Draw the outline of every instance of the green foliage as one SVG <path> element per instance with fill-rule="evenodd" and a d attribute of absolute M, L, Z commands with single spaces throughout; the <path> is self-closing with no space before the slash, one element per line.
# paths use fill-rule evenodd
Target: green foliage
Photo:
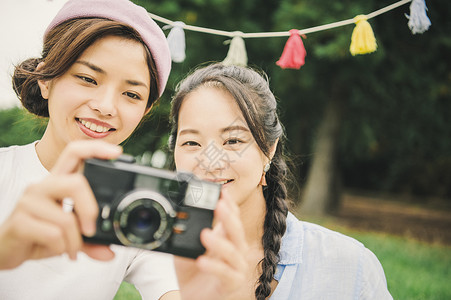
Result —
<path fill-rule="evenodd" d="M 354 71 L 361 75 L 353 80 L 351 96 L 348 102 L 342 134 L 341 156 L 343 169 L 348 186 L 372 189 L 376 188 L 389 191 L 420 195 L 433 195 L 450 198 L 451 194 L 450 184 L 451 180 L 450 164 L 451 142 L 451 127 L 448 121 L 451 109 L 449 84 L 451 80 L 450 73 L 450 62 L 445 56 L 450 47 L 446 45 L 442 27 L 446 23 L 445 16 L 441 11 L 446 11 L 445 7 L 440 6 L 435 7 L 431 5 L 428 12 L 433 25 L 430 30 L 422 35 L 412 35 L 408 30 L 402 15 L 402 10 L 390 13 L 374 20 L 380 33 L 377 37 L 379 46 L 385 54 L 378 64 L 355 67 Z M 376 23 L 380 18 L 383 22 Z"/>
<path fill-rule="evenodd" d="M 169 107 L 168 103 L 163 104 L 159 103 L 149 115 L 144 118 L 144 119 L 132 135 L 127 140 L 122 143 L 125 152 L 134 155 L 134 156 L 141 155 L 145 152 L 153 153 L 155 151 L 159 149 L 167 150 L 167 142 L 169 135 Z"/>
<path fill-rule="evenodd" d="M 343 115 L 340 135 L 339 164 L 344 185 L 348 187 L 423 195 L 433 195 L 451 199 L 451 126 L 448 120 L 451 109 L 451 62 L 447 57 L 451 49 L 448 14 L 451 10 L 451 1 L 432 1 L 428 3 L 428 15 L 432 23 L 431 29 L 423 34 L 411 35 L 404 13 L 409 13 L 409 6 L 405 5 L 387 13 L 369 20 L 377 39 L 378 49 L 375 53 L 353 57 L 348 51 L 354 24 L 310 34 L 303 40 L 307 51 L 306 64 L 299 70 L 282 70 L 275 64 L 282 52 L 286 38 L 261 38 L 245 40 L 250 65 L 261 68 L 268 73 L 272 89 L 279 100 L 280 113 L 287 132 L 289 150 L 299 163 L 298 176 L 302 181 L 311 162 L 313 142 L 326 105 L 334 95 L 333 86 L 340 91 Z M 152 1 L 135 0 L 149 11 L 175 21 L 182 21 L 191 25 L 233 31 L 239 30 L 245 32 L 283 31 L 295 28 L 301 29 L 349 19 L 359 14 L 369 13 L 392 3 L 391 0 L 375 1 L 336 1 L 332 2 L 283 0 L 258 1 L 254 0 L 195 0 Z M 152 152 L 160 148 L 165 149 L 169 131 L 168 118 L 170 99 L 178 82 L 192 69 L 202 63 L 224 60 L 229 46 L 222 43 L 230 38 L 202 33 L 186 31 L 187 57 L 183 63 L 174 63 L 168 85 L 159 105 L 131 138 L 124 143 L 125 151 L 137 155 L 146 151 Z M 43 131 L 43 127 L 34 125 L 38 121 L 9 110 L 0 114 L 0 121 L 5 129 L 0 134 L 0 145 L 21 144 L 36 139 Z"/>
<path fill-rule="evenodd" d="M 394 299 L 409 299 L 413 300 L 432 299 L 451 299 L 451 290 L 448 288 L 451 277 L 451 252 L 449 247 L 438 245 L 429 245 L 408 239 L 371 233 L 345 231 L 345 233 L 352 236 L 365 244 L 365 246 L 374 252 L 380 261 L 384 269 L 386 275 L 388 287 Z"/>
<path fill-rule="evenodd" d="M 310 34 L 304 42 L 307 51 L 306 64 L 298 71 L 285 71 L 273 70 L 271 76 L 285 114 L 284 120 L 294 153 L 304 158 L 308 168 L 310 161 L 310 153 L 317 127 L 326 103 L 333 96 L 333 85 L 338 86 L 343 96 L 340 100 L 343 110 L 339 155 L 339 163 L 345 186 L 350 187 L 397 192 L 419 195 L 433 195 L 451 199 L 451 175 L 449 162 L 451 154 L 451 126 L 448 121 L 451 108 L 450 97 L 450 60 L 445 57 L 450 51 L 450 38 L 445 32 L 446 17 L 451 8 L 450 3 L 429 3 L 428 14 L 433 24 L 429 31 L 421 35 L 411 35 L 404 13 L 408 13 L 408 5 L 369 20 L 377 39 L 378 49 L 374 54 L 352 57 L 348 52 L 353 25 Z M 317 1 L 283 1 L 275 14 L 276 28 L 282 31 L 300 24 L 297 28 L 304 28 L 348 19 L 358 14 L 368 13 L 391 3 L 391 1 L 339 2 L 325 4 Z"/>
<path fill-rule="evenodd" d="M 0 133 L 0 147 L 4 147 L 12 145 L 22 145 L 30 143 L 41 138 L 47 123 L 46 119 L 36 117 L 25 110 L 17 107 L 5 110 L 0 110 L 0 128 L 4 128 Z"/>
<path fill-rule="evenodd" d="M 114 300 L 140 300 L 142 299 L 142 297 L 134 286 L 126 282 L 123 282 L 114 298 Z"/>

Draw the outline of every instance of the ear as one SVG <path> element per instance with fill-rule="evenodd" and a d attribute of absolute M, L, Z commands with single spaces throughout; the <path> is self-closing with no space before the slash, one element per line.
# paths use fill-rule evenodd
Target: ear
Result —
<path fill-rule="evenodd" d="M 49 94 L 50 84 L 50 80 L 38 80 L 38 84 L 43 98 L 48 100 Z M 40 62 L 36 68 L 37 71 L 42 68 L 45 64 L 44 62 Z"/>

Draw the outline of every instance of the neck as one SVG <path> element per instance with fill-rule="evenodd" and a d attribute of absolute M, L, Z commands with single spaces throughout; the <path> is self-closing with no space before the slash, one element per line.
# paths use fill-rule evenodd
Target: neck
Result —
<path fill-rule="evenodd" d="M 246 239 L 250 247 L 255 249 L 263 250 L 262 242 L 261 242 L 264 230 L 264 222 L 266 214 L 266 204 L 261 187 L 259 186 L 255 193 L 247 200 L 243 202 L 240 206 L 240 214 L 243 225 L 245 232 Z"/>
<path fill-rule="evenodd" d="M 51 170 L 55 164 L 59 156 L 62 152 L 67 144 L 67 142 L 60 140 L 55 138 L 52 133 L 49 129 L 48 125 L 40 141 L 36 144 L 36 151 L 39 159 L 41 163 L 47 170 Z"/>

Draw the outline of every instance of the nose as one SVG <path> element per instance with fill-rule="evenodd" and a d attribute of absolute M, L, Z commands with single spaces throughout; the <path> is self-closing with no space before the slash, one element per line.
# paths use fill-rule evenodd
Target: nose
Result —
<path fill-rule="evenodd" d="M 116 102 L 117 94 L 114 88 L 106 87 L 102 89 L 99 89 L 95 96 L 90 103 L 90 107 L 101 115 L 104 116 L 115 116 L 117 112 Z"/>
<path fill-rule="evenodd" d="M 230 161 L 228 153 L 223 149 L 217 145 L 212 141 L 200 154 L 197 158 L 198 166 L 201 170 L 207 174 L 215 175 L 216 177 L 221 175 L 223 171 L 227 169 L 230 165 Z"/>

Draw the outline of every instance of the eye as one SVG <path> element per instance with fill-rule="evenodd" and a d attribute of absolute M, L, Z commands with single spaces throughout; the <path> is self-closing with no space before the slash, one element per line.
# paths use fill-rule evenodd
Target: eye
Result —
<path fill-rule="evenodd" d="M 93 79 L 89 77 L 80 75 L 77 75 L 76 77 L 90 84 L 98 85 L 97 84 L 97 82 Z"/>
<path fill-rule="evenodd" d="M 138 94 L 131 92 L 125 92 L 122 94 L 126 95 L 126 96 L 136 100 L 141 100 L 141 98 Z"/>
<path fill-rule="evenodd" d="M 194 141 L 189 141 L 185 142 L 181 145 L 184 146 L 192 146 L 190 147 L 196 146 L 200 146 L 200 144 Z"/>
<path fill-rule="evenodd" d="M 224 143 L 224 145 L 237 145 L 243 143 L 243 141 L 239 139 L 235 138 L 231 138 L 227 140 Z"/>

